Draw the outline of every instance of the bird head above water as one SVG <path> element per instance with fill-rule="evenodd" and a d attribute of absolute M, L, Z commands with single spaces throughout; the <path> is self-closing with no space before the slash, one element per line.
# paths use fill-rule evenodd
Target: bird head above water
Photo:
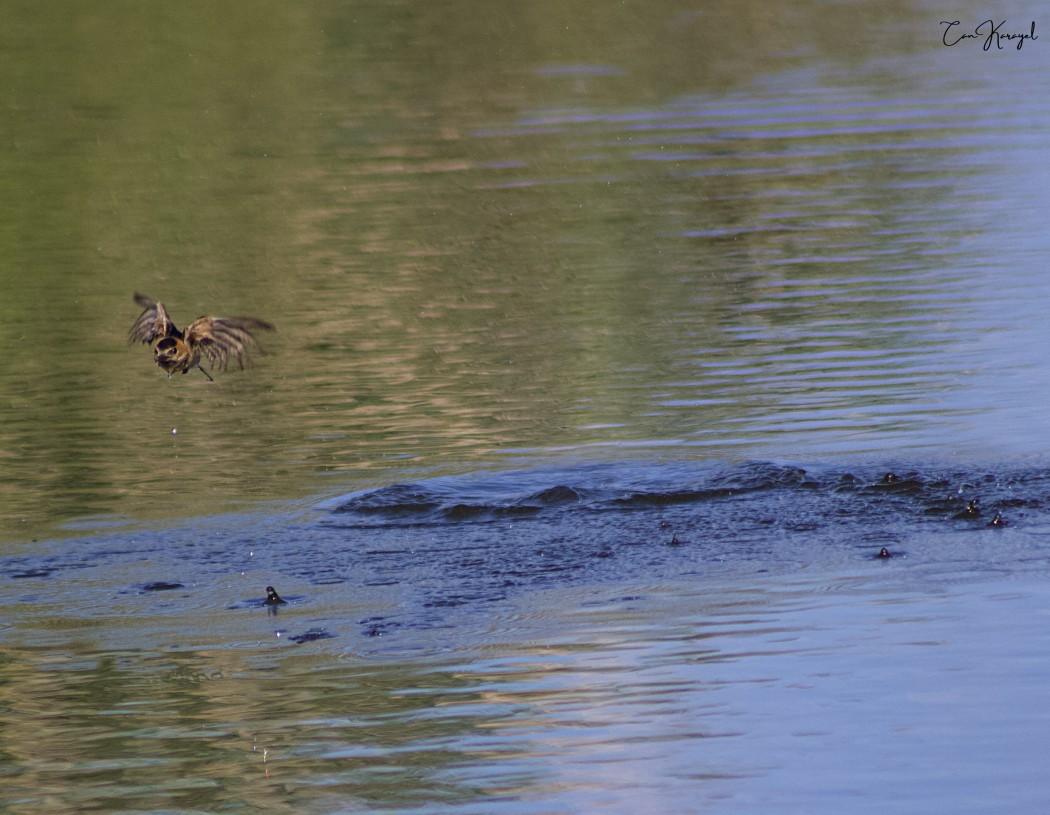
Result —
<path fill-rule="evenodd" d="M 273 586 L 266 586 L 267 599 L 264 601 L 264 605 L 272 606 L 286 604 L 286 601 L 279 596 Z"/>

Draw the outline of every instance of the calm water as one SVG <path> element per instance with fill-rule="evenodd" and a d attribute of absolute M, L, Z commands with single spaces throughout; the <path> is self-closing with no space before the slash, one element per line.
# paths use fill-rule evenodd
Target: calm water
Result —
<path fill-rule="evenodd" d="M 3 87 L 0 224 L 0 802 L 7 811 L 556 813 L 587 812 L 1034 811 L 1050 799 L 1045 773 L 1050 486 L 1047 337 L 1048 41 L 942 44 L 944 11 L 925 4 L 704 4 L 651 4 L 265 3 L 242 11 L 77 3 L 59 20 L 24 2 L 0 10 Z M 278 327 L 252 370 L 165 378 L 144 347 L 126 346 L 137 289 L 164 301 L 180 326 L 205 313 L 259 315 Z M 964 3 L 951 13 L 968 32 L 994 10 L 1003 32 L 1029 32 L 1032 12 Z M 271 614 L 261 602 L 270 583 L 289 601 Z"/>

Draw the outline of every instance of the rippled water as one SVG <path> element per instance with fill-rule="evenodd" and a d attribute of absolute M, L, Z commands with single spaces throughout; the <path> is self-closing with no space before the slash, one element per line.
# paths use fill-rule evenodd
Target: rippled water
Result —
<path fill-rule="evenodd" d="M 1047 70 L 1041 39 L 1003 50 L 941 43 L 940 15 L 926 4 L 706 4 L 701 10 L 670 0 L 643 7 L 541 4 L 267 3 L 248 12 L 85 5 L 58 19 L 16 2 L 0 30 L 5 102 L 0 282 L 0 807 L 6 811 L 347 812 L 1034 811 L 1044 805 L 1048 502 L 1045 230 Z M 137 289 L 164 301 L 181 327 L 202 313 L 258 315 L 278 328 L 250 370 L 166 378 L 142 346 L 126 346 Z M 966 3 L 952 14 L 979 23 L 991 10 Z M 288 603 L 264 606 L 268 584 Z"/>
<path fill-rule="evenodd" d="M 280 515 L 213 518 L 161 530 L 66 539 L 0 561 L 4 589 L 6 802 L 17 812 L 70 808 L 197 811 L 236 808 L 322 812 L 374 809 L 415 812 L 678 811 L 834 807 L 865 813 L 892 804 L 916 813 L 952 801 L 986 812 L 1041 801 L 1045 681 L 1050 471 L 814 469 L 772 463 L 626 466 L 614 463 L 431 479 L 364 491 Z M 286 604 L 267 608 L 262 587 L 275 582 Z"/>
<path fill-rule="evenodd" d="M 308 65 L 281 51 L 299 94 L 276 84 L 245 98 L 246 114 L 229 110 L 226 88 L 250 86 L 251 44 L 217 46 L 197 63 L 176 48 L 157 82 L 190 63 L 205 74 L 200 97 L 127 81 L 128 64 L 103 63 L 115 89 L 48 86 L 52 105 L 71 112 L 64 143 L 40 105 L 6 126 L 23 152 L 8 160 L 22 195 L 9 197 L 1 338 L 12 352 L 0 368 L 4 486 L 0 513 L 7 540 L 44 535 L 88 515 L 113 520 L 223 512 L 259 498 L 282 500 L 390 483 L 402 464 L 455 473 L 566 449 L 616 455 L 641 448 L 691 457 L 940 453 L 962 439 L 977 458 L 1027 453 L 1047 424 L 1038 396 L 1050 389 L 1039 352 L 1044 276 L 1039 272 L 1044 115 L 1030 70 L 1034 54 L 981 56 L 904 41 L 895 80 L 880 73 L 899 44 L 896 25 L 924 33 L 926 17 L 866 21 L 883 35 L 842 83 L 837 39 L 807 73 L 790 61 L 745 72 L 731 84 L 679 77 L 657 86 L 639 64 L 521 55 L 513 67 L 451 63 L 429 84 L 432 104 L 395 95 L 382 104 L 357 84 L 396 82 L 405 66 L 388 55 L 371 59 L 337 39 L 347 21 L 332 7 L 319 29 L 297 34 L 327 56 Z M 209 384 L 197 374 L 168 383 L 143 347 L 125 348 L 137 289 L 163 300 L 180 326 L 205 312 L 259 315 L 278 326 L 259 369 Z M 20 42 L 31 54 L 49 32 L 25 26 Z M 17 107 L 41 95 L 29 84 L 10 91 Z M 394 38 L 388 13 L 373 7 L 371 23 Z M 681 9 L 644 22 L 664 33 Z M 983 72 L 962 83 L 958 68 L 976 64 Z M 709 59 L 679 42 L 682 60 Z M 172 120 L 178 131 L 155 133 L 156 120 Z M 80 206 L 62 208 L 65 187 Z M 90 179 L 70 182 L 70 164 Z M 741 52 L 723 55 L 740 72 Z M 485 76 L 488 92 L 466 93 Z M 462 89 L 445 99 L 442 81 Z"/>

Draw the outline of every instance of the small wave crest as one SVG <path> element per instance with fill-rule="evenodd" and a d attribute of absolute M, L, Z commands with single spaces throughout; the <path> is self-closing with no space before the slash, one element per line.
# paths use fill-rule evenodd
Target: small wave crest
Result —
<path fill-rule="evenodd" d="M 1050 485 L 1050 474 L 1029 472 L 1020 474 L 944 472 L 814 470 L 771 462 L 748 462 L 739 464 L 626 468 L 587 468 L 577 473 L 566 471 L 477 475 L 387 486 L 346 496 L 328 506 L 340 525 L 369 527 L 483 522 L 487 520 L 526 519 L 550 513 L 579 512 L 613 512 L 707 505 L 713 517 L 727 512 L 728 501 L 739 514 L 745 499 L 765 492 L 792 498 L 779 510 L 783 517 L 813 515 L 827 519 L 849 515 L 900 513 L 913 516 L 984 517 L 981 513 L 1041 506 L 1043 489 Z"/>
<path fill-rule="evenodd" d="M 900 513 L 913 516 L 993 518 L 996 512 L 1040 509 L 1050 486 L 1050 472 L 1034 471 L 1008 473 L 949 471 L 837 470 L 829 468 L 810 471 L 797 466 L 766 462 L 748 462 L 739 464 L 607 469 L 589 468 L 576 473 L 565 470 L 529 473 L 502 473 L 387 486 L 340 498 L 330 510 L 344 524 L 370 526 L 425 525 L 530 518 L 553 512 L 607 512 L 734 502 L 735 507 L 746 497 L 768 492 L 797 496 L 782 511 L 789 515 L 805 505 L 828 518 L 838 515 Z M 812 499 L 799 497 L 811 493 Z"/>
<path fill-rule="evenodd" d="M 584 504 L 591 499 L 588 490 L 564 485 L 557 485 L 517 495 L 505 485 L 487 484 L 480 489 L 458 488 L 445 482 L 430 484 L 398 484 L 352 495 L 339 503 L 331 510 L 335 515 L 352 516 L 365 525 L 415 524 L 479 521 L 487 519 L 522 518 L 537 514 L 545 509 Z"/>

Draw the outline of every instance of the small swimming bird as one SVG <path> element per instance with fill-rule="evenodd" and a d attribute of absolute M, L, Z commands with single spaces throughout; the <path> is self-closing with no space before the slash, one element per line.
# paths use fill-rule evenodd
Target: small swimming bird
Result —
<path fill-rule="evenodd" d="M 266 586 L 267 597 L 263 605 L 272 606 L 287 604 L 287 601 L 283 600 L 277 593 L 273 586 Z"/>
<path fill-rule="evenodd" d="M 965 509 L 956 513 L 953 517 L 956 519 L 977 518 L 981 515 L 979 505 L 980 503 L 979 498 L 976 497 L 969 501 Z"/>
<path fill-rule="evenodd" d="M 169 380 L 175 372 L 187 373 L 196 367 L 212 382 L 212 376 L 200 366 L 202 353 L 209 359 L 212 368 L 226 369 L 232 358 L 243 370 L 252 350 L 265 353 L 252 332 L 259 330 L 273 331 L 276 327 L 265 321 L 251 317 L 222 317 L 202 316 L 191 323 L 184 331 L 180 331 L 171 320 L 164 305 L 143 294 L 135 292 L 134 301 L 144 308 L 129 332 L 128 343 L 142 342 L 148 344 L 156 343 L 153 349 L 155 363 L 167 372 Z"/>

